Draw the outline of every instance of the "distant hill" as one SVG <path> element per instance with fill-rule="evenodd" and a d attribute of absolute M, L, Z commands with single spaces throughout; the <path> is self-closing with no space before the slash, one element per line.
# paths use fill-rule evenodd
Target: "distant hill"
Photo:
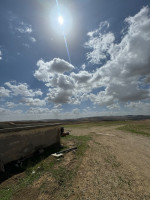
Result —
<path fill-rule="evenodd" d="M 34 120 L 26 120 L 22 121 L 4 122 L 0 122 L 0 129 L 13 127 L 18 126 L 32 125 L 43 124 L 52 123 L 50 124 L 57 123 L 63 124 L 70 123 L 77 123 L 93 121 L 117 121 L 122 120 L 120 121 L 129 120 L 141 120 L 150 119 L 150 115 L 127 115 L 123 116 L 102 116 L 88 117 L 73 119 L 66 119 L 62 120 L 58 119 L 52 119 Z"/>

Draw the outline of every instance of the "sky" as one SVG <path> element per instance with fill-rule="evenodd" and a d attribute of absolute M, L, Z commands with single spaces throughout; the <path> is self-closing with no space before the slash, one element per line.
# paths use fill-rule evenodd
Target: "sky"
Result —
<path fill-rule="evenodd" d="M 150 0 L 144 0 L 84 0 L 6 0 L 0 2 L 0 22 L 1 26 L 0 33 L 0 121 L 21 120 L 54 119 L 67 119 L 84 117 L 101 116 L 140 115 L 150 115 Z"/>

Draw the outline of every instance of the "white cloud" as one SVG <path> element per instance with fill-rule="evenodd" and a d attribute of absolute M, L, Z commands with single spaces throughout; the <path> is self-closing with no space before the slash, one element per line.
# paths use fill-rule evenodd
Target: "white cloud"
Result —
<path fill-rule="evenodd" d="M 72 113 L 77 117 L 78 117 L 81 111 L 79 110 L 81 109 L 76 108 L 72 110 Z"/>
<path fill-rule="evenodd" d="M 32 26 L 23 22 L 22 22 L 20 23 L 19 23 L 17 28 L 16 29 L 18 32 L 23 33 L 30 33 L 28 34 L 32 33 Z"/>
<path fill-rule="evenodd" d="M 33 43 L 37 41 L 36 40 L 34 37 L 30 37 L 30 39 Z"/>
<path fill-rule="evenodd" d="M 103 92 L 101 92 L 97 95 L 90 96 L 91 100 L 99 104 L 106 103 L 114 103 L 114 101 L 126 102 L 131 101 L 146 99 L 150 99 L 150 91 L 148 87 L 142 82 L 143 77 L 145 77 L 145 83 L 149 84 L 150 70 L 150 23 L 149 8 L 144 6 L 141 11 L 134 16 L 126 18 L 125 21 L 128 27 L 125 32 L 120 43 L 116 44 L 115 41 L 114 35 L 109 33 L 101 33 L 101 29 L 98 29 L 91 33 L 89 33 L 90 40 L 88 41 L 89 47 L 91 44 L 92 51 L 88 55 L 88 56 L 94 64 L 100 64 L 101 58 L 106 58 L 109 53 L 110 58 L 105 65 L 101 66 L 93 75 L 91 82 L 96 86 L 103 86 L 106 90 Z M 100 47 L 102 50 L 97 49 Z M 108 40 L 104 40 L 108 38 Z"/>
<path fill-rule="evenodd" d="M 55 88 L 51 90 L 50 91 L 47 95 L 47 96 L 46 100 L 50 101 L 56 104 L 65 104 L 70 102 L 71 101 L 72 91 L 73 90 L 64 90 L 59 88 Z"/>
<path fill-rule="evenodd" d="M 114 104 L 109 105 L 106 107 L 110 110 L 120 110 L 120 105 L 118 103 L 114 103 Z"/>
<path fill-rule="evenodd" d="M 86 71 L 81 71 L 76 74 L 74 72 L 69 75 L 59 74 L 58 74 L 51 78 L 51 80 L 45 85 L 48 87 L 52 87 L 49 89 L 49 93 L 47 95 L 47 99 L 48 101 L 52 101 L 54 103 L 63 103 L 79 104 L 83 94 L 83 93 L 88 91 L 89 89 L 91 92 L 91 84 L 89 83 L 88 82 L 92 76 L 91 74 Z"/>
<path fill-rule="evenodd" d="M 31 98 L 24 98 L 20 101 L 23 105 L 24 104 L 28 106 L 40 106 L 41 107 L 46 105 L 46 104 L 45 100 L 43 100 L 36 98 L 35 99 Z"/>
<path fill-rule="evenodd" d="M 146 89 L 142 89 L 138 88 L 137 84 L 135 83 L 130 83 L 129 85 L 127 81 L 124 85 L 113 83 L 107 87 L 107 93 L 112 95 L 114 99 L 118 99 L 123 102 L 132 101 L 138 100 L 147 99 L 150 97 L 150 90 Z"/>
<path fill-rule="evenodd" d="M 71 77 L 72 77 L 76 80 L 74 81 L 78 83 L 81 84 L 79 83 L 85 84 L 91 79 L 92 75 L 92 74 L 86 71 L 81 71 L 77 74 L 73 72 L 72 74 L 71 72 Z"/>
<path fill-rule="evenodd" d="M 87 55 L 87 59 L 93 64 L 98 64 L 102 62 L 100 61 L 107 59 L 108 57 L 108 51 L 113 43 L 115 39 L 114 34 L 110 32 L 108 33 L 102 34 L 101 32 L 103 27 L 107 27 L 108 29 L 109 25 L 108 22 L 102 22 L 97 30 L 93 31 L 94 32 L 90 32 L 87 34 L 89 37 L 89 41 L 85 43 L 85 47 L 90 49 L 93 51 L 88 52 Z"/>
<path fill-rule="evenodd" d="M 36 43 L 36 39 L 32 36 L 33 30 L 32 25 L 27 23 L 23 21 L 20 21 L 20 18 L 18 16 L 11 12 L 9 12 L 9 26 L 11 30 L 11 32 L 13 32 L 16 36 L 17 38 L 21 38 L 21 41 L 25 40 L 24 41 L 22 44 L 24 47 L 29 48 L 30 48 L 29 44 L 27 43 L 27 39 L 34 43 L 35 41 Z"/>
<path fill-rule="evenodd" d="M 101 106 L 110 105 L 114 103 L 114 99 L 112 95 L 107 94 L 107 91 L 102 91 L 97 94 L 96 95 L 91 93 L 89 96 L 89 98 L 93 103 Z"/>
<path fill-rule="evenodd" d="M 74 69 L 74 66 L 62 59 L 58 58 L 54 58 L 54 59 L 48 62 L 44 62 L 43 60 L 40 60 L 37 62 L 38 70 L 35 71 L 34 75 L 37 79 L 43 81 L 43 82 L 47 82 L 51 79 L 50 78 L 54 76 L 54 74 L 62 74 L 66 72 L 68 72 Z"/>
<path fill-rule="evenodd" d="M 0 97 L 9 97 L 10 90 L 7 89 L 3 87 L 0 87 Z"/>
<path fill-rule="evenodd" d="M 31 108 L 26 112 L 29 114 L 42 114 L 47 113 L 45 114 L 50 113 L 50 110 L 47 108 L 42 108 L 38 107 L 40 108 Z"/>
<path fill-rule="evenodd" d="M 2 108 L 0 107 L 0 116 L 2 116 L 3 117 L 4 115 L 15 115 L 15 114 L 19 114 L 22 113 L 22 110 L 9 110 L 9 109 Z M 1 120 L 1 118 L 0 119 Z M 12 116 L 11 116 L 12 117 Z M 12 118 L 13 119 L 13 118 Z"/>
<path fill-rule="evenodd" d="M 43 60 L 40 60 L 37 62 L 38 70 L 35 71 L 34 76 L 39 80 L 43 81 L 47 87 L 50 87 L 46 100 L 57 104 L 68 103 L 71 101 L 71 98 L 73 94 L 73 91 L 75 87 L 75 80 L 69 75 L 63 74 L 70 71 L 74 69 L 74 66 L 62 59 L 58 58 L 54 58 L 53 60 L 48 62 L 44 62 Z"/>
<path fill-rule="evenodd" d="M 47 84 L 46 82 L 46 86 L 48 87 L 52 87 L 56 88 L 56 87 L 66 90 L 72 89 L 76 86 L 74 86 L 75 83 L 73 78 L 72 80 L 72 77 L 67 75 L 61 74 L 55 74 Z"/>
<path fill-rule="evenodd" d="M 140 110 L 140 114 L 145 114 L 149 115 L 150 107 L 150 103 L 141 101 L 137 101 L 139 102 L 130 102 L 125 105 L 125 107 L 126 109 L 131 111 L 135 114 L 139 114 L 139 110 Z"/>
<path fill-rule="evenodd" d="M 18 105 L 12 102 L 6 102 L 5 104 L 8 108 L 12 108 L 17 106 Z"/>
<path fill-rule="evenodd" d="M 37 117 L 38 115 L 38 118 L 42 118 L 47 119 L 45 118 L 52 119 L 56 118 L 60 119 L 62 114 L 61 111 L 61 109 L 54 109 L 56 108 L 52 109 L 44 108 L 39 107 L 37 108 L 30 108 L 26 113 L 29 117 L 34 116 L 36 114 Z"/>
<path fill-rule="evenodd" d="M 84 71 L 86 67 L 86 65 L 84 64 L 82 64 L 81 67 Z"/>
<path fill-rule="evenodd" d="M 61 108 L 62 105 L 60 104 L 55 104 L 54 106 L 54 110 L 55 109 Z"/>
<path fill-rule="evenodd" d="M 18 85 L 14 82 L 6 82 L 5 85 L 11 90 L 12 94 L 12 95 L 17 96 L 17 95 L 26 96 L 31 96 L 29 97 L 37 96 L 41 96 L 43 93 L 42 94 L 41 90 L 39 90 L 33 91 L 33 90 L 28 88 L 29 86 L 25 83 L 19 83 Z"/>

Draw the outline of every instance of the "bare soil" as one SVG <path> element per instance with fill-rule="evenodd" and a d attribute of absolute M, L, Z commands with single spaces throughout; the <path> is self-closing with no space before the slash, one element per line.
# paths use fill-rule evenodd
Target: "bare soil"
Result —
<path fill-rule="evenodd" d="M 76 135 L 87 134 L 92 134 L 93 138 L 89 145 L 89 148 L 85 155 L 79 171 L 77 177 L 75 178 L 73 186 L 74 192 L 70 197 L 71 200 L 76 199 L 96 200 L 100 199 L 117 200 L 121 199 L 122 200 L 134 199 L 139 200 L 150 200 L 150 138 L 138 135 L 132 133 L 128 133 L 117 130 L 118 126 L 110 126 L 108 127 L 94 127 L 82 130 L 76 129 L 72 129 L 72 134 Z"/>

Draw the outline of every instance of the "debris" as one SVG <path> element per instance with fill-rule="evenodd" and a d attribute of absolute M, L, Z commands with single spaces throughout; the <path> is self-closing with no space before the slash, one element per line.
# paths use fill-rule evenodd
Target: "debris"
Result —
<path fill-rule="evenodd" d="M 77 147 L 72 147 L 74 148 L 67 149 L 60 152 L 55 153 L 57 154 L 61 154 L 69 152 L 77 149 Z"/>
<path fill-rule="evenodd" d="M 53 156 L 57 158 L 59 158 L 63 156 L 63 154 L 61 153 L 53 153 L 55 154 L 50 154 Z"/>
<path fill-rule="evenodd" d="M 60 152 L 59 152 L 52 154 L 51 155 L 57 158 L 59 158 L 63 156 L 63 154 L 68 152 L 73 151 L 77 149 L 77 147 L 72 147 L 74 148 L 67 149 Z"/>
<path fill-rule="evenodd" d="M 35 170 L 34 171 L 33 169 L 32 174 L 35 174 Z"/>

